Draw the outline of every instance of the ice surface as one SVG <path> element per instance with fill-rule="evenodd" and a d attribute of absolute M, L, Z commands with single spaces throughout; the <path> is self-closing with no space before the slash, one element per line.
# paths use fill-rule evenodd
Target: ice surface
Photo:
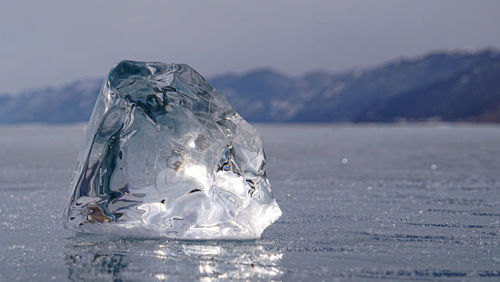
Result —
<path fill-rule="evenodd" d="M 203 77 L 188 65 L 123 61 L 112 69 L 100 92 L 87 129 L 86 137 L 71 184 L 72 192 L 66 208 L 65 227 L 79 232 L 100 233 L 131 237 L 159 237 L 193 239 L 248 239 L 259 238 L 264 229 L 280 217 L 281 211 L 272 194 L 265 170 L 265 157 L 260 136 Z"/>
<path fill-rule="evenodd" d="M 274 194 L 283 212 L 279 222 L 270 226 L 264 231 L 260 240 L 241 241 L 141 240 L 107 240 L 101 236 L 73 233 L 62 229 L 62 213 L 68 184 L 84 133 L 80 125 L 48 125 L 0 126 L 0 263 L 0 281 L 176 281 L 220 280 L 329 281 L 335 280 L 372 281 L 498 281 L 500 276 L 500 172 L 500 125 L 337 125 L 317 124 L 287 125 L 261 125 L 257 127 L 271 161 L 266 166 Z"/>

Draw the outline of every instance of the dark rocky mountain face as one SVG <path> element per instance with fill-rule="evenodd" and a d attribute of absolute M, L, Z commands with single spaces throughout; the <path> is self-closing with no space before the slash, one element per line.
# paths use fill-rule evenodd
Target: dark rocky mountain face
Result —
<path fill-rule="evenodd" d="M 462 69 L 446 77 L 416 88 L 403 91 L 396 96 L 376 101 L 361 111 L 353 121 L 362 122 L 368 121 L 375 122 L 391 122 L 399 119 L 416 120 L 422 120 L 430 118 L 435 118 L 448 121 L 478 121 L 487 122 L 500 121 L 498 117 L 500 106 L 500 60 L 492 59 L 477 63 Z"/>
<path fill-rule="evenodd" d="M 311 122 L 387 122 L 401 120 L 421 121 L 433 118 L 437 118 L 448 121 L 499 121 L 494 118 L 495 107 L 486 106 L 500 104 L 500 72 L 496 66 L 500 61 L 500 53 L 491 50 L 477 53 L 436 53 L 412 60 L 400 60 L 378 67 L 361 71 L 333 74 L 318 72 L 294 78 L 284 77 L 289 79 L 289 83 L 282 83 L 267 87 L 266 100 L 249 92 L 245 96 L 247 106 L 253 99 L 256 103 L 268 106 L 245 111 L 244 104 L 236 106 L 248 120 Z M 238 76 L 230 85 L 213 81 L 216 88 L 228 97 L 231 103 L 236 92 L 241 95 L 245 86 L 237 84 Z M 257 81 L 273 82 L 264 78 L 269 74 L 261 74 Z M 488 111 L 487 117 L 480 117 L 484 111 Z"/>
<path fill-rule="evenodd" d="M 434 119 L 451 121 L 500 122 L 500 52 L 488 50 L 483 52 L 471 53 L 460 52 L 450 53 L 435 53 L 415 59 L 403 59 L 370 69 L 340 73 L 316 72 L 297 77 L 293 77 L 268 69 L 253 71 L 242 75 L 228 74 L 208 79 L 221 93 L 225 95 L 237 111 L 249 121 L 260 122 L 389 122 L 402 120 L 419 121 Z M 33 91 L 26 91 L 15 96 L 0 96 L 0 123 L 29 122 L 70 122 L 87 121 L 90 115 L 102 82 L 100 79 L 84 79 L 59 88 L 49 88 Z"/>

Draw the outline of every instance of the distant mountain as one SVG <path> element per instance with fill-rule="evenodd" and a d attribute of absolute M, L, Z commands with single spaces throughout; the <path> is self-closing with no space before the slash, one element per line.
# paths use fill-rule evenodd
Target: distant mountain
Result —
<path fill-rule="evenodd" d="M 443 120 L 456 121 L 469 121 L 500 122 L 500 62 L 498 58 L 485 56 L 483 60 L 476 62 L 442 78 L 414 88 L 403 91 L 392 97 L 375 101 L 358 114 L 353 121 L 389 122 L 402 118 L 410 120 L 420 120 L 435 117 Z"/>
<path fill-rule="evenodd" d="M 209 78 L 213 86 L 226 96 L 237 111 L 249 121 L 260 122 L 379 122 L 440 120 L 447 121 L 500 122 L 500 53 L 491 49 L 475 53 L 459 52 L 439 52 L 412 59 L 400 59 L 381 66 L 360 71 L 352 71 L 341 73 L 316 72 L 294 77 L 268 69 L 262 69 L 242 74 L 227 74 Z M 88 120 L 103 80 L 87 78 L 58 88 L 48 88 L 23 92 L 13 96 L 0 96 L 0 123 L 31 122 L 75 122 Z"/>
<path fill-rule="evenodd" d="M 100 78 L 85 78 L 57 88 L 51 87 L 28 91 L 24 91 L 14 96 L 4 96 L 0 97 L 0 123 L 13 123 L 30 122 L 53 123 L 63 123 L 88 121 L 94 105 L 103 80 Z"/>

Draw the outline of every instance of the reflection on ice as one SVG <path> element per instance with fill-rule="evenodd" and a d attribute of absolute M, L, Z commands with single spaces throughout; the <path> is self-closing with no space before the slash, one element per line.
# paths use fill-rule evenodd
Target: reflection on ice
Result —
<path fill-rule="evenodd" d="M 282 253 L 276 252 L 267 252 L 262 245 L 254 245 L 251 249 L 235 254 L 231 254 L 233 248 L 224 248 L 220 246 L 200 245 L 183 245 L 184 253 L 194 257 L 198 257 L 199 261 L 199 272 L 202 278 L 238 279 L 261 278 L 275 278 L 283 273 L 277 266 L 282 259 Z M 233 265 L 229 269 L 227 266 L 228 263 Z M 231 258 L 231 260 L 222 259 L 220 258 Z"/>
<path fill-rule="evenodd" d="M 77 238 L 65 245 L 65 256 L 69 280 L 145 280 L 149 281 L 176 280 L 182 279 L 189 280 L 200 280 L 225 279 L 229 280 L 242 279 L 251 279 L 268 280 L 279 279 L 283 273 L 280 267 L 283 254 L 274 248 L 274 242 L 266 241 L 248 241 L 244 242 L 230 241 L 209 242 L 187 241 L 130 240 L 106 241 L 96 240 L 92 237 Z"/>

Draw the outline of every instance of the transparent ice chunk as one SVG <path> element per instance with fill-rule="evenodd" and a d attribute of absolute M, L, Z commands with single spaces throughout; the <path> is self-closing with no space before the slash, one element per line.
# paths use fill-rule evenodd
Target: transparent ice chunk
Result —
<path fill-rule="evenodd" d="M 199 74 L 188 65 L 147 62 L 122 61 L 111 70 L 101 90 L 88 126 L 85 140 L 71 185 L 72 192 L 66 208 L 65 227 L 79 232 L 98 233 L 129 237 L 159 237 L 189 239 L 248 239 L 259 238 L 264 229 L 280 217 L 281 211 L 272 194 L 265 170 L 265 157 L 261 140 L 256 130 L 236 113 L 224 97 L 219 93 Z"/>

